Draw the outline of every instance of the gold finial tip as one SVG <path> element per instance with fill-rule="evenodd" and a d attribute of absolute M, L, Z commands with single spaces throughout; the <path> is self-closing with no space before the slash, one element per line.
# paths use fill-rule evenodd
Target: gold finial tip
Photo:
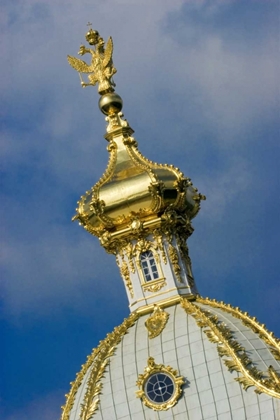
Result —
<path fill-rule="evenodd" d="M 86 39 L 90 45 L 96 45 L 98 43 L 100 36 L 98 31 L 91 28 L 90 29 L 86 34 L 85 37 Z"/>
<path fill-rule="evenodd" d="M 99 107 L 102 113 L 106 115 L 111 115 L 119 112 L 122 110 L 123 102 L 120 96 L 114 92 L 115 93 L 107 93 L 101 96 L 99 100 Z"/>

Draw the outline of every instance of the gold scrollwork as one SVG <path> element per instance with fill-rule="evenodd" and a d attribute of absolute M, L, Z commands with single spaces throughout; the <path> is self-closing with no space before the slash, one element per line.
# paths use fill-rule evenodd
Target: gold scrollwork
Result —
<path fill-rule="evenodd" d="M 148 331 L 148 335 L 150 339 L 157 337 L 163 330 L 165 327 L 167 323 L 169 316 L 169 314 L 162 309 L 157 305 L 154 305 L 154 310 L 151 316 L 146 320 L 145 325 Z"/>
<path fill-rule="evenodd" d="M 161 229 L 157 229 L 153 231 L 153 235 L 156 241 L 157 247 L 160 250 L 161 254 L 164 264 L 167 264 L 167 259 L 163 244 L 163 235 L 160 230 Z"/>
<path fill-rule="evenodd" d="M 160 290 L 165 286 L 166 286 L 166 282 L 165 279 L 160 279 L 162 280 L 158 280 L 151 282 L 147 282 L 149 283 L 142 284 L 142 287 L 144 291 L 154 292 L 158 292 Z"/>
<path fill-rule="evenodd" d="M 133 326 L 139 317 L 139 315 L 134 312 L 129 317 L 124 320 L 122 324 L 115 328 L 112 333 L 108 334 L 104 340 L 100 341 L 99 346 L 94 349 L 84 365 L 82 365 L 82 369 L 77 375 L 75 381 L 70 382 L 71 388 L 69 394 L 65 394 L 66 400 L 65 405 L 61 407 L 62 409 L 60 420 L 69 420 L 70 416 L 70 413 L 75 401 L 75 397 L 86 373 L 92 367 L 89 379 L 87 384 L 88 386 L 81 408 L 80 418 L 83 420 L 90 420 L 93 415 L 98 408 L 99 404 L 99 399 L 98 395 L 101 393 L 102 385 L 100 381 L 104 373 L 106 367 L 117 346 L 129 328 Z"/>
<path fill-rule="evenodd" d="M 176 249 L 173 245 L 169 244 L 168 251 L 170 259 L 171 262 L 177 279 L 179 283 L 183 283 L 181 276 L 181 268 L 179 264 L 179 259 L 178 254 Z"/>
<path fill-rule="evenodd" d="M 165 366 L 162 364 L 156 364 L 153 357 L 149 357 L 147 361 L 148 365 L 145 369 L 143 374 L 140 374 L 136 383 L 140 390 L 136 391 L 136 396 L 142 399 L 143 403 L 148 407 L 156 411 L 167 410 L 175 405 L 182 394 L 182 390 L 181 386 L 185 383 L 183 376 L 178 376 L 178 371 L 169 366 Z M 174 385 L 174 391 L 170 399 L 165 402 L 161 403 L 156 403 L 149 399 L 145 392 L 145 385 L 150 376 L 157 373 L 161 373 L 165 374 L 171 378 Z"/>
<path fill-rule="evenodd" d="M 104 373 L 106 367 L 109 362 L 109 358 L 113 355 L 117 346 L 130 327 L 133 326 L 139 317 L 138 313 L 132 313 L 129 317 L 124 320 L 122 324 L 114 329 L 112 333 L 107 334 L 107 336 L 104 340 L 100 342 L 99 346 L 93 350 L 92 354 L 87 359 L 86 363 L 82 367 L 81 371 L 77 375 L 75 381 L 70 383 L 71 387 L 69 394 L 66 394 L 66 404 L 60 408 L 62 408 L 62 414 L 60 420 L 69 420 L 71 410 L 74 404 L 76 394 L 88 369 L 92 368 L 91 370 L 89 379 L 87 383 L 87 388 L 81 408 L 80 420 L 90 420 L 99 406 L 99 395 L 102 389 L 102 383 L 100 382 Z"/>
<path fill-rule="evenodd" d="M 247 326 L 258 335 L 264 341 L 269 345 L 269 349 L 275 358 L 276 360 L 280 360 L 280 340 L 271 332 L 267 330 L 265 324 L 261 324 L 257 321 L 256 317 L 252 317 L 246 312 L 241 311 L 240 308 L 236 307 L 235 308 L 229 304 L 225 304 L 224 302 L 218 302 L 217 300 L 208 298 L 208 297 L 204 298 L 198 297 L 197 301 L 215 308 L 220 308 L 225 311 L 229 313 L 236 318 L 241 320 L 243 324 Z"/>
<path fill-rule="evenodd" d="M 120 265 L 117 257 L 116 259 L 118 266 L 119 264 L 120 272 L 130 293 L 130 295 L 133 299 L 134 293 L 132 283 L 130 278 L 130 274 L 129 270 L 128 265 L 123 259 Z"/>
<path fill-rule="evenodd" d="M 135 268 L 133 260 L 134 254 L 133 250 L 133 246 L 130 241 L 129 241 L 125 247 L 125 252 L 128 259 L 130 270 L 133 273 L 135 273 Z"/>
<path fill-rule="evenodd" d="M 260 371 L 254 366 L 252 361 L 247 354 L 244 348 L 233 338 L 233 334 L 226 324 L 220 321 L 217 316 L 201 308 L 200 307 L 184 298 L 181 298 L 181 304 L 182 306 L 188 314 L 194 317 L 199 327 L 203 328 L 204 332 L 210 341 L 217 344 L 217 349 L 220 357 L 227 357 L 223 359 L 224 363 L 229 370 L 238 372 L 241 374 L 234 379 L 241 384 L 245 390 L 249 387 L 254 386 L 256 394 L 265 393 L 276 398 L 280 398 L 280 378 L 275 370 L 270 366 L 266 376 L 266 378 L 264 373 Z M 199 299 L 202 304 L 204 299 Z"/>

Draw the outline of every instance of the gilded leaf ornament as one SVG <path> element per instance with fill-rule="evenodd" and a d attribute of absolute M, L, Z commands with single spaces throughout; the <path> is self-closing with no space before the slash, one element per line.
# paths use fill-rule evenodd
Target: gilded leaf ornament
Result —
<path fill-rule="evenodd" d="M 210 306 L 214 308 L 220 308 L 230 314 L 236 318 L 241 320 L 244 325 L 247 326 L 259 336 L 269 347 L 269 349 L 275 358 L 276 360 L 280 360 L 280 341 L 272 332 L 268 331 L 265 325 L 259 323 L 255 317 L 252 317 L 246 312 L 241 311 L 238 307 L 234 307 L 229 304 L 225 304 L 224 302 L 220 302 L 214 299 L 204 298 L 198 297 L 196 301 Z"/>
<path fill-rule="evenodd" d="M 181 272 L 181 268 L 179 262 L 179 257 L 176 248 L 172 245 L 170 244 L 168 248 L 168 251 L 170 259 L 171 262 L 177 279 L 179 283 L 182 283 Z"/>
<path fill-rule="evenodd" d="M 122 324 L 114 329 L 112 333 L 107 334 L 106 338 L 99 343 L 98 347 L 94 349 L 91 355 L 87 359 L 86 363 L 82 367 L 81 371 L 77 375 L 75 381 L 70 383 L 71 387 L 70 393 L 66 395 L 66 404 L 62 408 L 62 414 L 60 420 L 69 420 L 71 410 L 74 404 L 76 394 L 83 380 L 86 373 L 91 369 L 84 398 L 81 405 L 80 420 L 91 420 L 99 405 L 99 398 L 102 388 L 101 380 L 105 371 L 105 369 L 109 362 L 109 358 L 113 355 L 117 346 L 130 327 L 134 325 L 139 316 L 137 313 L 132 313 L 129 317 L 124 320 Z"/>
<path fill-rule="evenodd" d="M 133 298 L 134 295 L 132 283 L 130 278 L 130 274 L 129 269 L 127 263 L 123 260 L 120 266 L 120 271 L 123 278 L 132 298 Z"/>
<path fill-rule="evenodd" d="M 230 371 L 234 371 L 239 372 L 239 376 L 234 379 L 241 384 L 245 390 L 249 387 L 254 386 L 256 394 L 265 393 L 273 397 L 280 398 L 280 378 L 276 371 L 271 366 L 267 373 L 259 371 L 245 351 L 244 347 L 239 344 L 233 337 L 233 334 L 226 324 L 222 322 L 218 319 L 218 316 L 200 307 L 184 298 L 181 298 L 181 305 L 189 315 L 193 316 L 196 321 L 198 326 L 202 328 L 210 342 L 217 344 L 217 349 L 219 354 L 223 359 L 224 363 Z M 199 302 L 204 304 L 204 299 L 200 297 Z"/>
<path fill-rule="evenodd" d="M 157 305 L 154 305 L 154 310 L 151 316 L 146 320 L 145 325 L 148 331 L 148 335 L 150 339 L 157 337 L 163 330 L 165 327 L 167 323 L 169 316 L 169 314 L 162 309 Z"/>

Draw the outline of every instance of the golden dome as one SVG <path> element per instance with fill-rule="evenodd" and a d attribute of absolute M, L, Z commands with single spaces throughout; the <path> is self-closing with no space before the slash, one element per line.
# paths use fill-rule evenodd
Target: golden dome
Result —
<path fill-rule="evenodd" d="M 77 213 L 73 220 L 79 219 L 80 223 L 92 234 L 99 237 L 102 243 L 111 235 L 117 235 L 122 232 L 127 232 L 142 229 L 152 224 L 154 226 L 161 223 L 163 214 L 168 210 L 169 216 L 175 212 L 177 216 L 181 217 L 188 222 L 198 213 L 200 200 L 205 198 L 192 186 L 192 182 L 177 168 L 172 165 L 154 163 L 146 158 L 139 152 L 136 141 L 132 135 L 133 131 L 126 120 L 122 119 L 122 113 L 112 112 L 105 118 L 108 122 L 107 133 L 105 137 L 109 143 L 107 148 L 110 155 L 109 161 L 106 171 L 97 183 L 82 197 L 78 203 Z"/>

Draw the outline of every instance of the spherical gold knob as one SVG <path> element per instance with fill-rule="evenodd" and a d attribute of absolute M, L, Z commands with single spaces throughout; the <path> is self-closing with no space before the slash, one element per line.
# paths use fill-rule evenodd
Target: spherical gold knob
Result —
<path fill-rule="evenodd" d="M 107 93 L 102 96 L 101 97 L 99 101 L 99 107 L 102 113 L 106 115 L 111 115 L 119 112 L 122 110 L 123 102 L 121 98 L 118 94 L 114 93 Z"/>

